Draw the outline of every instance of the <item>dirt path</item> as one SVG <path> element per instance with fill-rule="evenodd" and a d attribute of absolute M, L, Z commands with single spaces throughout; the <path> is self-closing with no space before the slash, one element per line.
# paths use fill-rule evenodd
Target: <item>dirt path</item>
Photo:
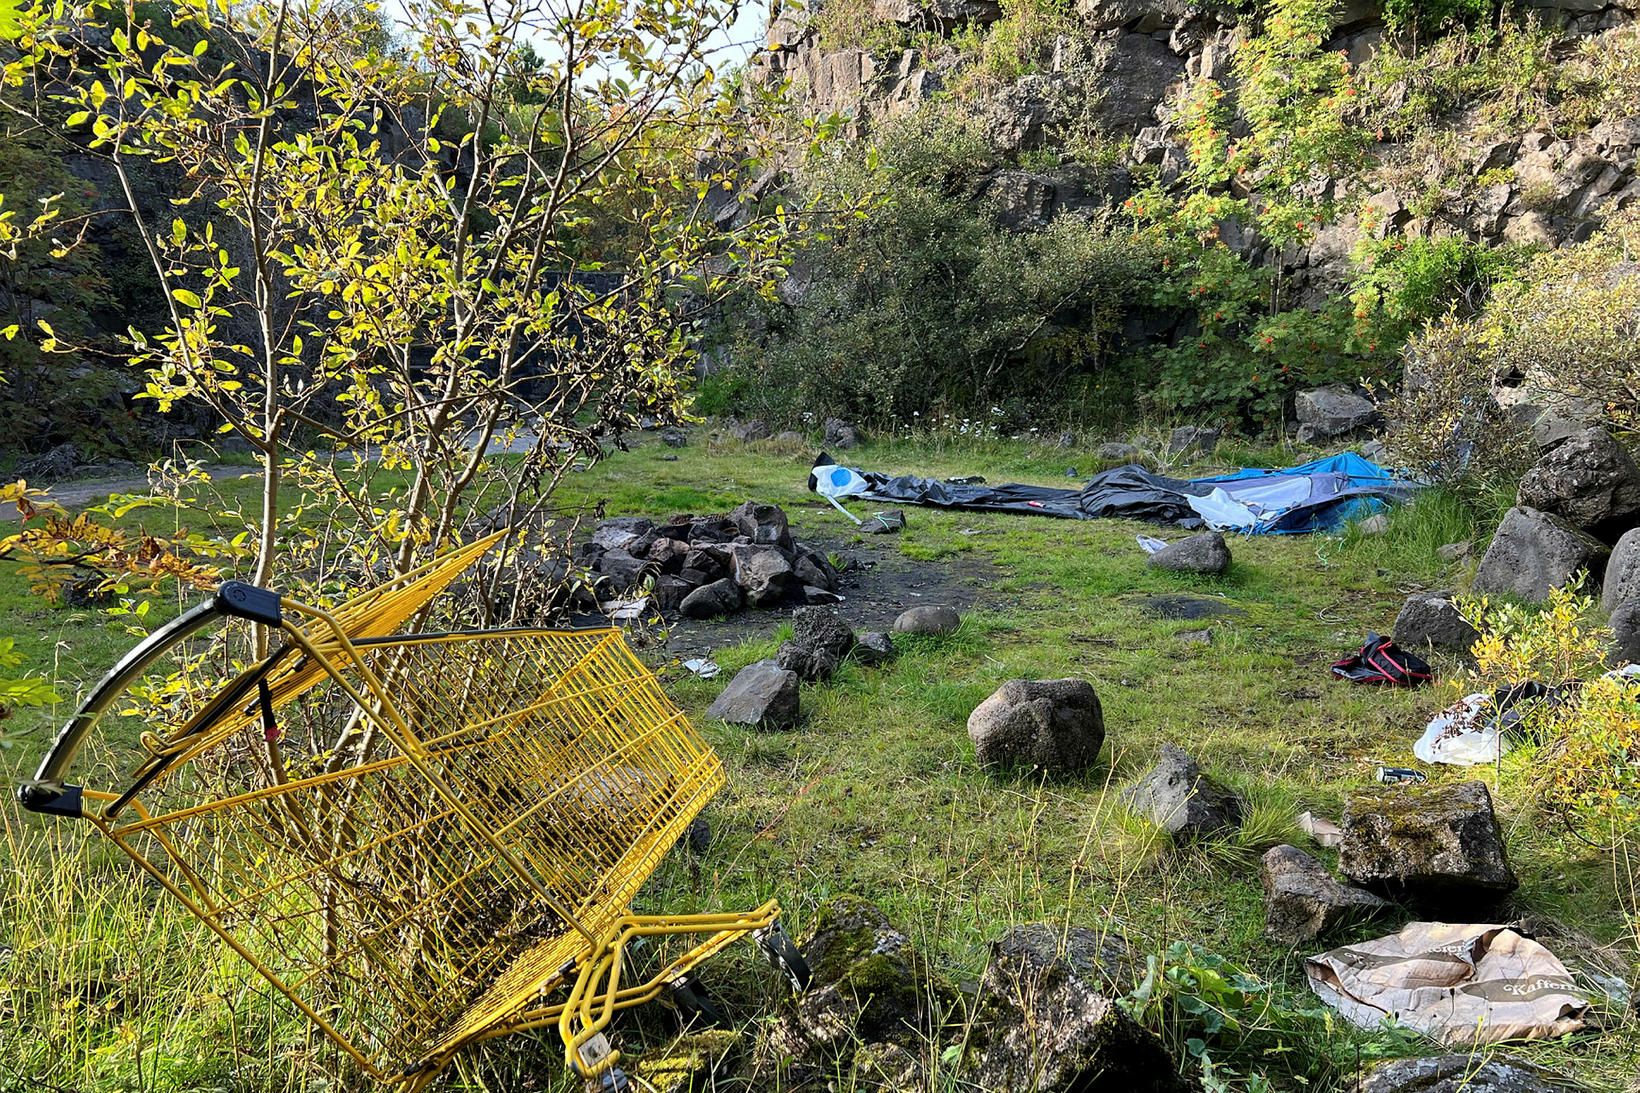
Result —
<path fill-rule="evenodd" d="M 72 512 L 102 500 L 113 494 L 145 492 L 151 487 L 147 475 L 126 474 L 117 476 L 105 476 L 73 479 L 46 487 L 52 500 Z M 202 468 L 213 480 L 258 474 L 258 469 L 252 466 L 212 464 Z M 0 523 L 19 520 L 19 515 L 14 504 L 0 504 Z"/>

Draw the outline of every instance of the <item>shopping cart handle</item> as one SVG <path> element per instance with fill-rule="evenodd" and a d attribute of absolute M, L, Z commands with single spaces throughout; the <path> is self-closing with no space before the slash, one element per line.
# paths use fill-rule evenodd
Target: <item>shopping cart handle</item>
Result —
<path fill-rule="evenodd" d="M 76 817 L 81 815 L 81 787 L 64 784 L 64 776 L 92 726 L 133 680 L 170 649 L 225 615 L 277 626 L 281 620 L 280 598 L 275 592 L 231 580 L 221 585 L 213 596 L 160 627 L 125 654 L 109 673 L 94 687 L 59 734 L 41 764 L 34 779 L 18 786 L 18 801 L 30 811 Z"/>

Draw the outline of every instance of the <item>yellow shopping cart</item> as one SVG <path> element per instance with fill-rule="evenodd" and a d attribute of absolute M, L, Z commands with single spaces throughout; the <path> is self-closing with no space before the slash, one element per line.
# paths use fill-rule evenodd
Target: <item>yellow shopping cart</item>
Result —
<path fill-rule="evenodd" d="M 725 779 L 722 764 L 615 630 L 511 630 L 399 634 L 400 627 L 485 553 L 499 534 L 472 544 L 328 612 L 232 581 L 135 647 L 87 697 L 19 797 L 33 811 L 85 819 L 107 836 L 294 1004 L 369 1075 L 411 1093 L 426 1086 L 462 1047 L 511 1032 L 557 1026 L 569 1065 L 595 1089 L 618 1092 L 630 1086 L 604 1033 L 615 1013 L 678 987 L 686 996 L 691 969 L 742 934 L 751 934 L 800 991 L 809 973 L 780 924 L 775 900 L 742 914 L 640 915 L 631 912 L 633 897 Z M 191 708 L 150 690 L 147 706 L 173 701 L 177 711 L 162 731 L 148 730 L 115 788 L 99 790 L 67 783 L 68 769 L 99 717 L 145 681 L 160 658 L 195 646 L 199 631 L 228 616 L 275 627 L 284 640 L 269 657 L 236 674 Z M 691 935 L 658 972 L 623 983 L 624 957 L 644 939 Z"/>

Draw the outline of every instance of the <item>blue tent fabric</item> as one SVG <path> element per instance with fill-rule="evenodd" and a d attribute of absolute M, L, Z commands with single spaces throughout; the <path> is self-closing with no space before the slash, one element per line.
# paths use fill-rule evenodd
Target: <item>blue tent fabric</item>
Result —
<path fill-rule="evenodd" d="M 1130 518 L 1188 528 L 1208 526 L 1250 534 L 1297 534 L 1333 530 L 1409 498 L 1417 485 L 1351 451 L 1289 468 L 1241 470 L 1232 474 L 1185 480 L 1162 476 L 1137 465 L 1118 467 L 1097 475 L 1079 490 L 1013 483 L 1001 485 L 944 481 L 909 475 L 891 476 L 875 472 L 853 470 L 861 497 L 963 510 L 1018 512 L 1077 519 Z M 836 466 L 824 452 L 814 466 L 816 472 Z M 811 472 L 810 489 L 820 480 Z"/>

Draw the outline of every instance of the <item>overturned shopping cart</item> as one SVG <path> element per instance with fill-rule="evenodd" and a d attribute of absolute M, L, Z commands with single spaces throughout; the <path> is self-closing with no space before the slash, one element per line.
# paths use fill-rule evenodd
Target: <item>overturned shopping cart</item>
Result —
<path fill-rule="evenodd" d="M 89 820 L 288 998 L 367 1074 L 410 1093 L 427 1085 L 462 1047 L 507 1033 L 556 1026 L 568 1064 L 600 1090 L 628 1088 L 604 1032 L 615 1013 L 685 984 L 691 969 L 742 934 L 751 934 L 800 989 L 808 972 L 779 924 L 775 900 L 746 913 L 641 916 L 630 911 L 633 897 L 725 778 L 721 763 L 615 630 L 511 630 L 401 634 L 397 632 L 494 544 L 491 536 L 328 612 L 234 582 L 143 641 L 92 691 L 19 797 L 30 810 Z M 144 710 L 172 707 L 167 725 L 144 732 L 107 790 L 68 783 L 68 770 L 92 729 L 131 692 L 141 692 Z M 199 631 L 228 617 L 273 627 L 282 639 L 269 656 L 204 688 L 219 654 L 197 654 Z M 661 970 L 623 983 L 629 949 L 674 937 Z M 165 658 L 189 686 L 155 687 Z"/>

